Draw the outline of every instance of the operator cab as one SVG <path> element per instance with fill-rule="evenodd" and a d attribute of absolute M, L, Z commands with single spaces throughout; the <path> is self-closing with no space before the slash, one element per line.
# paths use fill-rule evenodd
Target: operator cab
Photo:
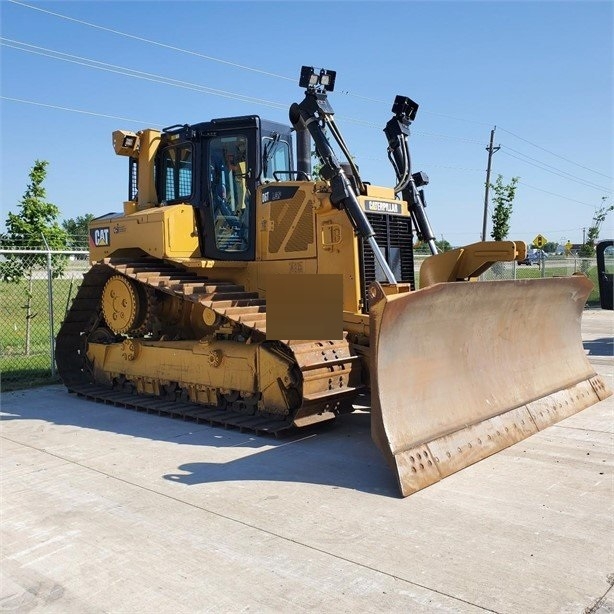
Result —
<path fill-rule="evenodd" d="M 261 119 L 257 116 L 218 119 L 193 125 L 172 126 L 163 130 L 155 161 L 156 188 L 161 205 L 188 203 L 195 208 L 201 255 L 214 260 L 243 261 L 255 259 L 255 196 L 258 185 L 271 181 L 295 179 L 291 132 L 291 127 Z"/>

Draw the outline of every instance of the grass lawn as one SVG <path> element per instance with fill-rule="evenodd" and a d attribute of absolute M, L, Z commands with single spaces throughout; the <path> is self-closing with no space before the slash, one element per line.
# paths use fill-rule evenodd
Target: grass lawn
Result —
<path fill-rule="evenodd" d="M 596 307 L 600 306 L 600 299 L 598 282 L 597 267 L 591 267 L 586 273 L 588 277 L 594 285 L 593 289 L 588 297 L 587 304 L 592 307 Z M 522 279 L 541 278 L 541 268 L 535 266 L 525 267 L 517 266 L 516 271 L 516 279 Z M 548 267 L 545 269 L 546 277 L 565 277 L 570 275 L 569 268 L 565 266 L 559 267 Z"/>
<path fill-rule="evenodd" d="M 29 343 L 28 338 L 28 309 L 29 281 L 25 280 L 15 283 L 0 282 L 0 391 L 58 382 L 57 377 L 52 377 L 50 349 L 51 337 L 51 326 L 49 314 L 48 291 L 47 279 L 33 279 L 31 289 L 29 328 Z M 64 318 L 69 295 L 74 298 L 81 280 L 75 280 L 72 285 L 69 279 L 53 280 L 53 316 L 54 324 L 53 339 L 57 333 Z"/>

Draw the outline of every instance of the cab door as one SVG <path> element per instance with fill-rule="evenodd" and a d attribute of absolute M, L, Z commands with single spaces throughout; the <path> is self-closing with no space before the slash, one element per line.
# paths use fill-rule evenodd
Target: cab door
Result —
<path fill-rule="evenodd" d="M 203 256 L 214 260 L 233 261 L 255 260 L 255 203 L 256 179 L 259 173 L 257 166 L 258 152 L 257 127 L 240 129 L 211 131 L 203 138 L 201 150 L 203 154 L 201 202 L 197 210 L 201 232 L 201 249 Z"/>

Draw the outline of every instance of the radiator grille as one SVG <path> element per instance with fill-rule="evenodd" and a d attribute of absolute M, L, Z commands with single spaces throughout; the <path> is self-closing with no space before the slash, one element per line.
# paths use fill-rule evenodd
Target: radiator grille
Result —
<path fill-rule="evenodd" d="M 375 238 L 398 282 L 411 283 L 411 289 L 415 289 L 413 258 L 413 242 L 411 222 L 410 217 L 382 214 L 366 213 L 368 219 L 376 234 Z M 363 311 L 368 312 L 368 303 L 367 288 L 375 281 L 387 282 L 386 278 L 382 269 L 376 261 L 372 250 L 366 242 L 361 240 L 360 252 L 361 260 L 361 292 L 364 306 Z"/>
<path fill-rule="evenodd" d="M 308 205 L 303 210 L 295 228 L 286 245 L 286 252 L 301 252 L 307 250 L 314 241 L 314 217 L 312 207 Z"/>
<path fill-rule="evenodd" d="M 270 204 L 270 217 L 273 223 L 273 230 L 269 236 L 269 253 L 274 254 L 279 252 L 288 236 L 284 251 L 285 253 L 306 251 L 314 241 L 314 227 L 313 210 L 311 206 L 304 206 L 302 212 L 295 201 L 279 201 Z M 296 227 L 291 231 L 292 224 Z"/>

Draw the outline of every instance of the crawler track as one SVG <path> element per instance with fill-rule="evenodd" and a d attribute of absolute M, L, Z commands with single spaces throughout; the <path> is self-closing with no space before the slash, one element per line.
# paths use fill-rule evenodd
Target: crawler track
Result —
<path fill-rule="evenodd" d="M 268 414 L 249 414 L 239 411 L 154 396 L 131 394 L 123 390 L 103 386 L 96 382 L 87 361 L 86 350 L 88 335 L 100 324 L 102 316 L 100 306 L 103 288 L 111 276 L 121 274 L 152 290 L 176 296 L 200 304 L 214 311 L 221 323 L 241 331 L 241 335 L 251 342 L 266 341 L 266 303 L 255 293 L 246 292 L 242 286 L 229 282 L 214 281 L 197 275 L 193 272 L 156 259 L 144 258 L 137 261 L 113 258 L 93 266 L 86 274 L 58 335 L 56 343 L 56 359 L 59 373 L 68 390 L 89 399 L 128 408 L 251 431 L 278 435 L 299 425 L 305 425 L 351 411 L 354 398 L 362 391 L 360 358 L 352 354 L 347 340 L 339 341 L 279 342 L 281 349 L 293 357 L 301 374 L 302 403 L 289 416 L 279 417 Z"/>

